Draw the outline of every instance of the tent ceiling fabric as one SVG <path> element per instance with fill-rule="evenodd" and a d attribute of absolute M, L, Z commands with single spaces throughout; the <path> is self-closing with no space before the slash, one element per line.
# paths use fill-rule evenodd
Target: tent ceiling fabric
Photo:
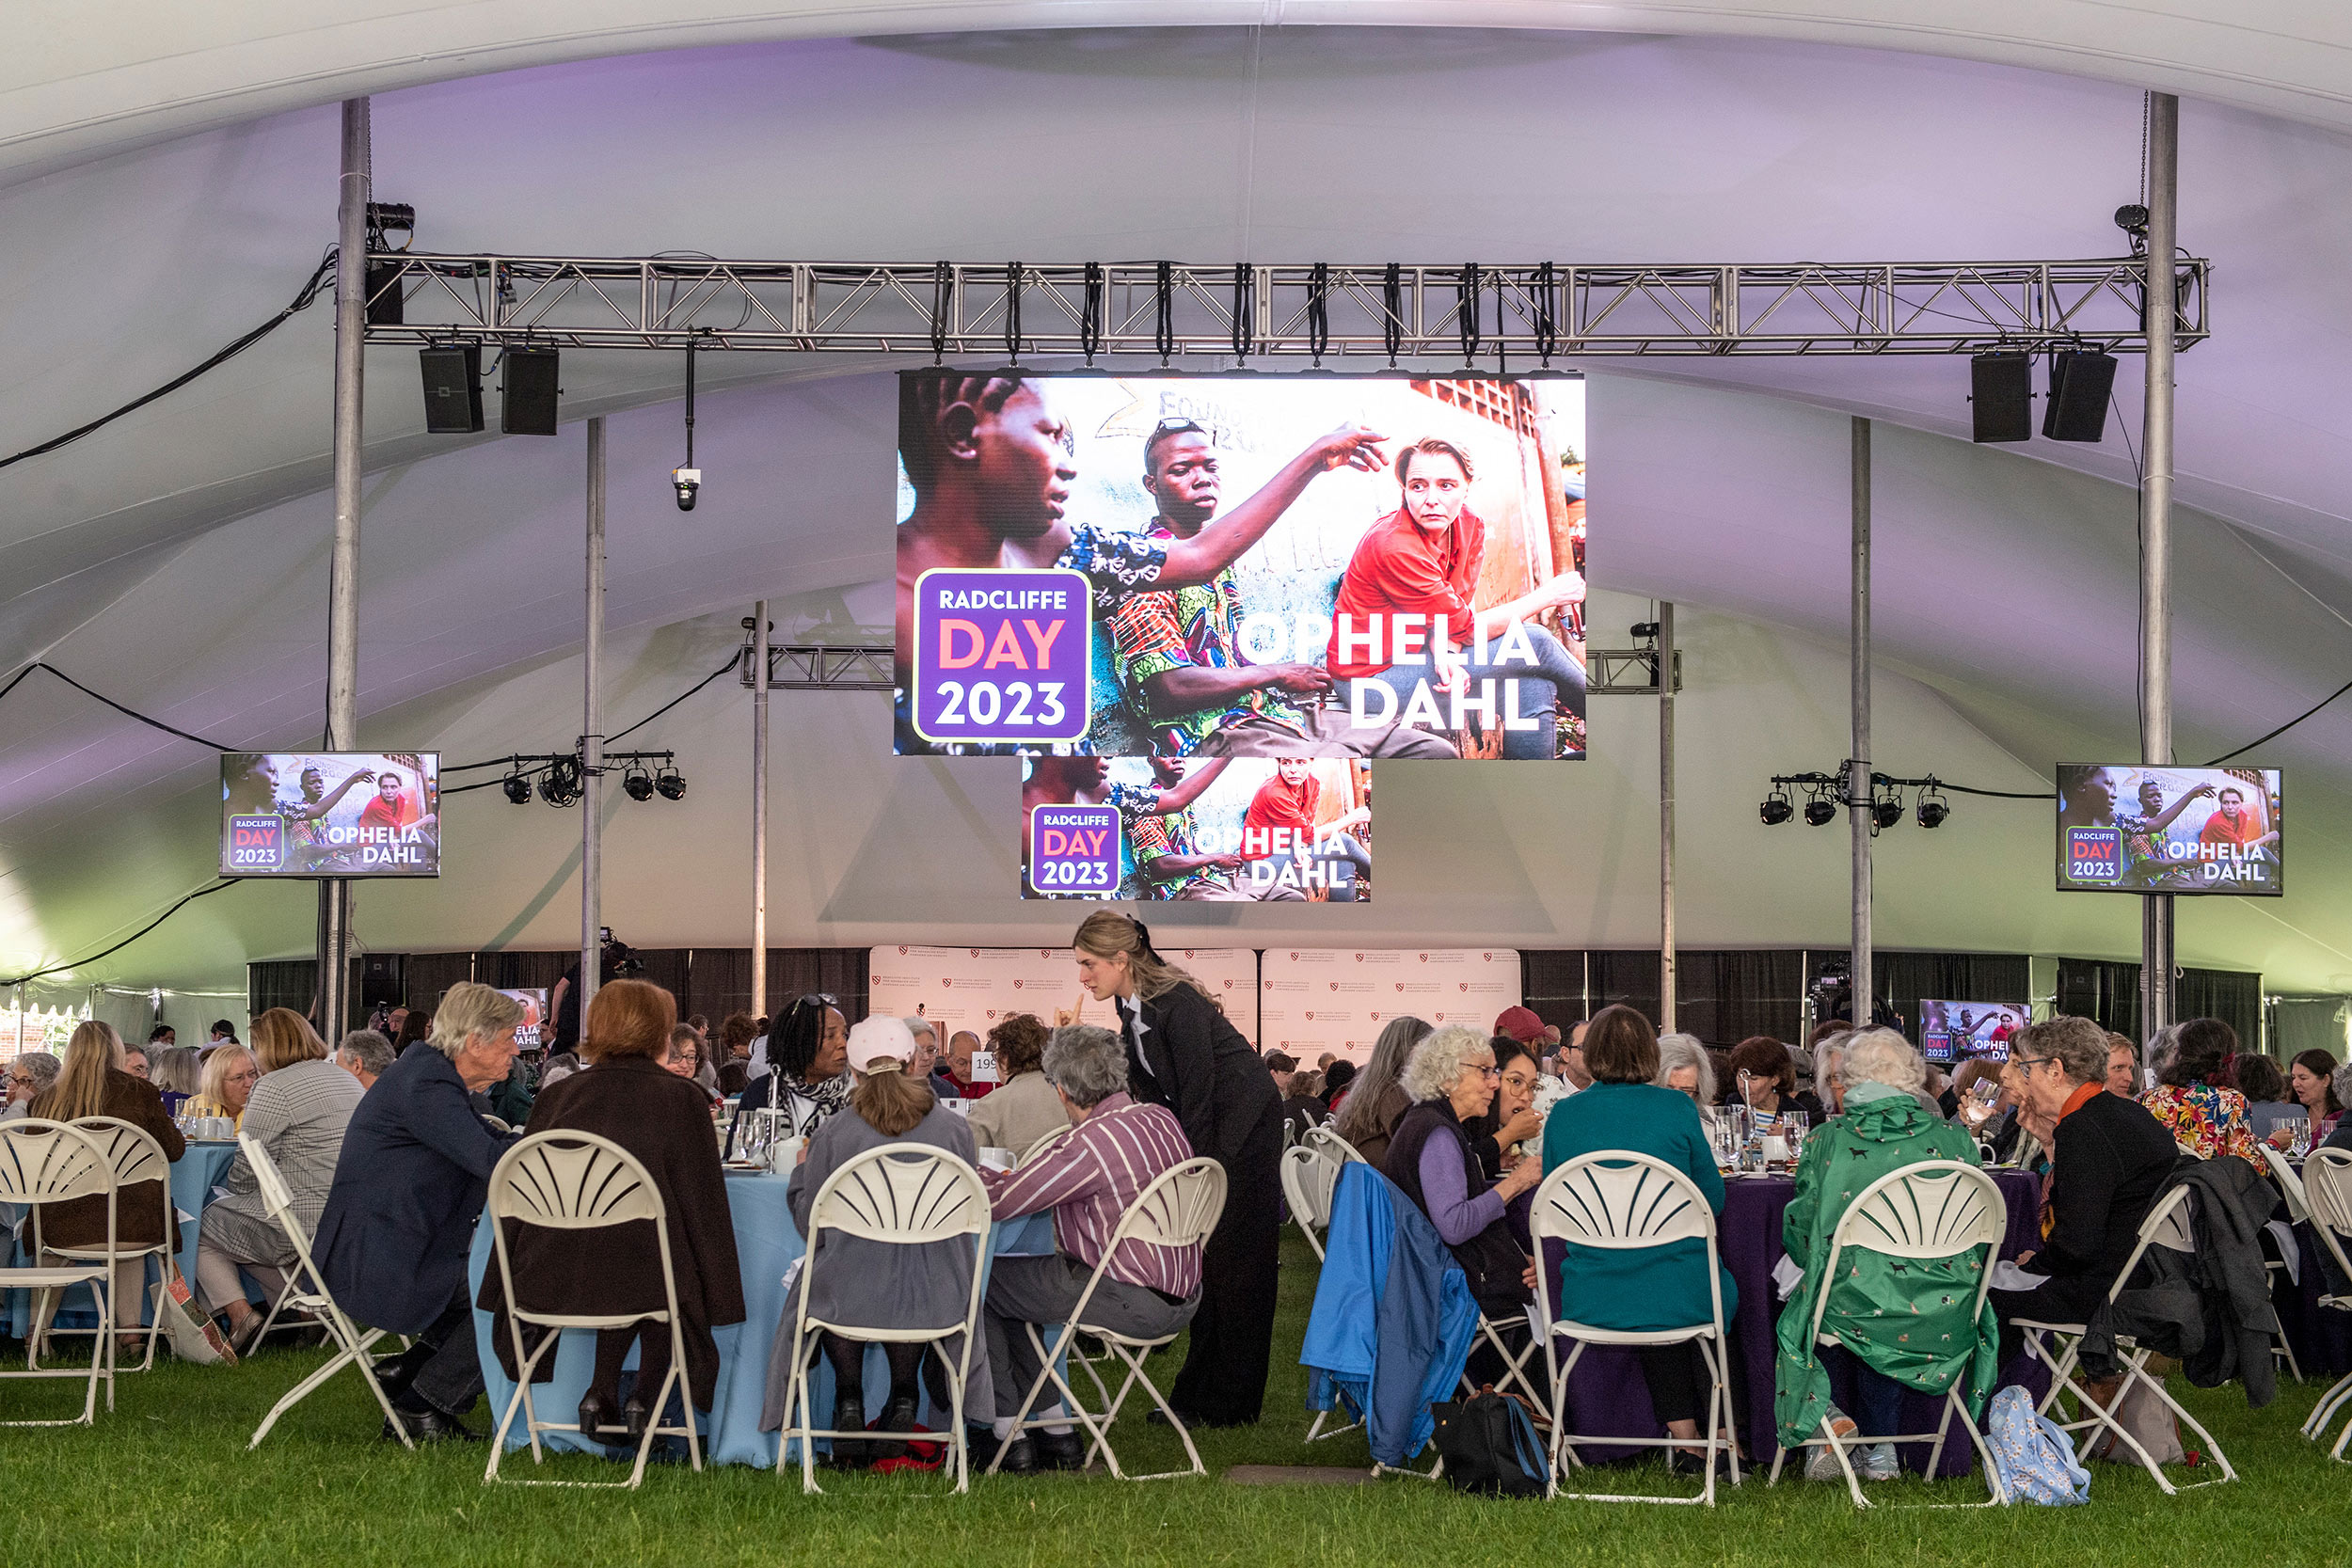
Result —
<path fill-rule="evenodd" d="M 1985 259 L 2113 253 L 2109 213 L 2138 187 L 2137 89 L 1997 64 L 1756 39 L 1281 26 L 810 40 L 584 61 L 385 93 L 374 102 L 376 194 L 418 205 L 421 247 L 632 255 L 686 246 L 739 256 L 1436 260 Z M 1921 684 L 1910 768 L 2027 779 L 2062 752 L 2133 751 L 2133 459 L 2139 413 L 2132 360 L 2103 447 L 1973 449 L 1957 359 L 1602 364 L 1595 404 L 1596 583 L 1719 610 L 1724 639 L 1843 637 L 1844 411 L 1880 418 L 1880 648 Z M 681 517 L 663 480 L 682 452 L 671 356 L 565 355 L 565 433 L 556 440 L 424 437 L 413 354 L 371 354 L 361 700 L 370 740 L 440 741 L 453 759 L 567 745 L 577 725 L 581 414 L 612 412 L 612 624 L 632 647 L 606 708 L 633 719 L 723 660 L 755 594 L 816 606 L 885 576 L 894 400 L 878 366 L 710 355 L 702 363 L 702 504 Z M 45 656 L 109 693 L 230 744 L 295 744 L 316 734 L 323 698 L 330 320 L 316 309 L 212 376 L 71 449 L 0 472 L 0 665 Z M 2268 729 L 2352 675 L 2352 413 L 2338 357 L 2352 323 L 2337 260 L 2352 248 L 2352 145 L 2311 105 L 2184 105 L 2183 244 L 2217 261 L 2215 338 L 2180 359 L 2180 726 L 2184 754 L 2208 755 Z M 0 337 L 18 373 L 0 388 L 0 449 L 25 446 L 161 382 L 281 307 L 333 235 L 335 113 L 313 106 L 184 135 L 0 188 Z M 208 761 L 35 676 L 0 721 L 0 971 L 103 945 L 204 877 Z M 1498 910 L 1493 941 L 1639 942 L 1645 742 L 1619 721 L 1627 755 L 1576 775 L 1594 799 L 1510 827 L 1536 890 Z M 465 799 L 499 846 L 452 894 L 467 927 L 437 941 L 427 889 L 372 894 L 361 933 L 377 946 L 562 942 L 564 815 L 513 812 L 489 790 Z M 1794 721 L 1682 783 L 1685 810 L 1720 818 L 1720 863 L 1750 858 L 1762 775 L 1836 761 L 1836 660 L 1773 658 Z M 786 919 L 796 941 L 878 940 L 888 898 L 955 920 L 969 940 L 1033 919 L 996 893 L 995 868 L 894 894 L 868 859 L 808 875 Z M 2184 916 L 2184 953 L 2266 955 L 2316 988 L 2352 977 L 2351 936 L 2313 875 L 2280 906 Z M 306 917 L 240 924 L 297 891 L 239 890 L 177 917 L 151 973 L 215 979 L 243 956 L 301 947 Z M 109 118 L 103 88 L 126 79 L 82 11 L 83 150 L 269 106 L 217 81 L 149 92 L 162 119 Z M 2297 771 L 2298 845 L 2349 843 L 2352 718 L 2331 710 L 2271 752 Z M 997 819 L 994 787 L 861 757 L 844 795 L 876 795 L 873 845 L 908 821 Z M 2122 920 L 2037 894 L 1992 945 L 2130 951 Z M 150 29 L 154 72 L 265 55 L 267 16 L 244 45 Z M 1888 918 L 1924 942 L 1963 944 L 1992 893 Z M 29 106 L 53 86 L 0 86 L 0 147 L 57 149 Z M 732 845 L 741 824 L 698 786 L 660 825 Z M 543 8 L 480 5 L 432 12 L 436 47 Z M 571 6 L 545 49 L 603 53 L 612 11 Z M 1974 26 L 2058 27 L 2082 8 L 1973 8 Z M 822 723 L 828 744 L 888 749 L 880 712 Z M 486 71 L 531 55 L 418 51 L 414 71 Z M 2249 82 L 2250 28 L 2189 53 Z M 350 3 L 304 49 L 361 39 L 370 5 Z M 1712 940 L 1771 897 L 1743 874 Z M 1838 869 L 1823 863 L 1828 896 L 1803 940 L 1835 940 Z M 343 64 L 310 62 L 304 99 L 349 89 Z M 741 743 L 721 724 L 708 766 L 740 768 Z M 852 844 L 808 826 L 803 847 L 820 863 Z M 2296 70 L 2341 56 L 2313 23 Z M 649 47 L 680 7 L 638 4 Z M 2153 18 L 2136 47 L 2201 24 Z M 1547 826 L 1589 835 L 1582 848 L 1547 847 Z M 1525 790 L 1492 781 L 1499 821 Z M 740 941 L 718 915 L 692 941 Z M 1944 52 L 1945 34 L 1884 40 Z"/>
<path fill-rule="evenodd" d="M 1663 0 L 994 0 L 946 7 L 930 0 L 869 0 L 864 5 L 746 5 L 735 0 L 466 0 L 420 8 L 409 0 L 339 0 L 327 5 L 180 6 L 146 0 L 86 0 L 14 17 L 9 64 L 0 79 L 0 176 L 44 170 L 111 151 L 348 96 L 592 57 L 787 39 L 923 35 L 941 30 L 1263 24 L 1290 29 L 1363 24 L 1733 36 L 1904 51 L 2064 72 L 2180 93 L 2337 128 L 2352 128 L 2352 96 L 2344 86 L 2352 19 L 2327 0 L 2247 0 L 2220 11 L 2183 0 L 1713 0 L 1701 7 Z"/>

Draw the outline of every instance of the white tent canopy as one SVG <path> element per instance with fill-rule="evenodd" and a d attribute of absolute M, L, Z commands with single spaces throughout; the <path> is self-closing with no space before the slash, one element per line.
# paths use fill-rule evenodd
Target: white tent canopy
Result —
<path fill-rule="evenodd" d="M 1933 34 L 1947 58 L 1766 39 L 1297 26 L 823 39 L 592 59 L 385 91 L 374 102 L 376 195 L 416 204 L 425 249 L 928 260 L 1952 260 L 2114 254 L 2111 210 L 2137 194 L 2140 82 L 2204 94 L 2183 104 L 2183 245 L 2215 261 L 2214 338 L 2180 359 L 2179 752 L 2199 761 L 2270 729 L 2352 676 L 2351 409 L 2334 356 L 2352 311 L 2337 280 L 2352 159 L 2318 50 L 2184 22 L 2147 28 L 2133 57 L 2082 54 L 2085 7 L 2022 11 L 2009 45 Z M 1692 607 L 1683 723 L 1683 933 L 1690 945 L 1837 944 L 1845 927 L 1843 835 L 1756 825 L 1764 778 L 1843 755 L 1844 413 L 1879 419 L 1881 766 L 2029 790 L 2055 761 L 2135 755 L 2134 360 L 2101 447 L 1971 448 L 1960 360 L 1619 362 L 1593 366 L 1593 626 L 1617 632 L 1658 595 Z M 662 481 L 682 451 L 672 356 L 566 354 L 560 438 L 424 437 L 412 354 L 371 354 L 360 702 L 368 744 L 437 746 L 451 761 L 567 746 L 577 731 L 581 415 L 612 412 L 612 608 L 615 729 L 724 661 L 754 596 L 786 601 L 802 622 L 881 625 L 895 418 L 888 370 L 848 361 L 708 356 L 697 434 L 705 499 L 681 517 Z M 163 381 L 280 307 L 333 238 L 335 129 L 332 93 L 711 36 L 609 33 L 590 7 L 532 49 L 392 50 L 355 3 L 337 28 L 197 48 L 156 28 L 80 40 L 84 113 L 68 114 L 69 75 L 0 87 L 0 143 L 21 178 L 0 192 L 1 335 L 19 372 L 0 392 L 0 448 L 24 447 Z M 44 657 L 116 698 L 230 746 L 306 743 L 323 712 L 330 323 L 317 309 L 203 381 L 63 451 L 0 470 L 0 664 Z M 1653 705 L 1597 700 L 1593 763 L 1559 769 L 1396 770 L 1381 783 L 1382 900 L 1349 915 L 1187 914 L 1252 942 L 1486 940 L 1523 946 L 1640 945 L 1655 935 Z M 1067 912 L 1015 900 L 1010 764 L 893 760 L 878 696 L 779 697 L 771 941 L 1058 941 Z M 132 930 L 209 874 L 212 760 L 34 675 L 0 706 L 0 974 L 82 954 Z M 614 925 L 647 945 L 745 942 L 748 716 L 731 678 L 632 739 L 678 748 L 689 800 L 613 806 L 604 896 Z M 2052 893 L 2046 805 L 1965 800 L 1945 829 L 1881 839 L 1882 943 L 2128 957 L 2137 906 Z M 2352 990 L 2352 924 L 2333 893 L 2352 820 L 2352 704 L 2265 748 L 2289 773 L 2289 896 L 2183 908 L 2182 961 L 2263 970 L 2274 990 Z M 363 890 L 358 929 L 369 947 L 561 946 L 576 937 L 578 818 L 479 791 L 452 802 L 450 872 L 437 885 Z M 308 950 L 307 889 L 243 887 L 204 901 L 76 982 L 219 984 L 249 958 Z M 513 27 L 548 7 L 476 6 L 448 25 Z M 1724 30 L 1865 40 L 1750 17 Z"/>

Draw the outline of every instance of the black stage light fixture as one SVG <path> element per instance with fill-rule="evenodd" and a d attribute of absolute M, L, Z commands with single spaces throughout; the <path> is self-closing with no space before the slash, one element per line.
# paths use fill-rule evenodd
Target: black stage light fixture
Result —
<path fill-rule="evenodd" d="M 654 780 L 642 762 L 631 762 L 623 778 L 623 787 L 631 800 L 642 802 L 651 800 L 656 792 Z"/>
<path fill-rule="evenodd" d="M 480 350 L 477 344 L 427 346 L 419 352 L 428 434 L 469 434 L 483 432 L 485 425 L 480 381 Z"/>
<path fill-rule="evenodd" d="M 687 784 L 675 766 L 674 761 L 665 761 L 664 767 L 653 780 L 654 787 L 665 800 L 674 801 L 684 800 L 687 790 Z"/>
<path fill-rule="evenodd" d="M 1790 820 L 1794 813 L 1793 804 L 1784 785 L 1774 784 L 1767 797 L 1760 804 L 1759 813 L 1761 822 L 1768 827 L 1785 824 Z"/>
<path fill-rule="evenodd" d="M 507 800 L 516 805 L 528 804 L 532 792 L 532 784 L 521 772 L 519 765 L 502 782 L 502 790 Z"/>
<path fill-rule="evenodd" d="M 2031 362 L 2029 356 L 2020 352 L 1994 352 L 1976 355 L 1971 361 L 1971 397 L 1974 441 L 1979 443 L 2020 442 L 2031 439 Z"/>
<path fill-rule="evenodd" d="M 2112 356 L 2090 350 L 2060 350 L 2053 355 L 2042 433 L 2047 439 L 2095 444 L 2101 442 L 2118 362 Z"/>
<path fill-rule="evenodd" d="M 552 347 L 506 348 L 501 357 L 501 431 L 508 435 L 555 436 L 558 429 L 559 352 Z"/>
<path fill-rule="evenodd" d="M 1899 825 L 1904 815 L 1904 806 L 1899 791 L 1890 791 L 1875 798 L 1872 806 L 1874 831 L 1883 831 Z"/>
<path fill-rule="evenodd" d="M 1804 817 L 1807 824 L 1816 828 L 1827 826 L 1835 820 L 1837 813 L 1837 805 L 1824 793 L 1817 788 L 1804 809 Z"/>
<path fill-rule="evenodd" d="M 1630 635 L 1638 641 L 1654 641 L 1661 633 L 1661 623 L 1653 621 L 1634 624 L 1629 628 Z"/>
<path fill-rule="evenodd" d="M 1948 803 L 1931 783 L 1922 790 L 1916 801 L 1915 814 L 1918 824 L 1922 829 L 1932 830 L 1947 819 L 1950 810 Z"/>
<path fill-rule="evenodd" d="M 579 804 L 583 797 L 583 772 L 581 761 L 577 755 L 555 758 L 538 783 L 538 792 L 542 800 L 552 806 L 566 808 Z"/>
<path fill-rule="evenodd" d="M 363 291 L 365 324 L 371 326 L 405 325 L 405 298 L 399 284 L 405 264 L 396 260 L 371 261 L 363 266 Z M 365 212 L 367 249 L 376 253 L 389 248 L 388 234 L 396 232 L 414 238 L 415 210 L 409 203 L 368 202 Z"/>

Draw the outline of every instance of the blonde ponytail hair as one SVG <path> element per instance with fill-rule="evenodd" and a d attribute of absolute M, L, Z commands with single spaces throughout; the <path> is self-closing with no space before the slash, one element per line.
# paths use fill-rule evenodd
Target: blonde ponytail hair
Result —
<path fill-rule="evenodd" d="M 1111 910 L 1098 910 L 1084 920 L 1073 939 L 1074 948 L 1099 959 L 1125 955 L 1134 977 L 1136 995 L 1139 1001 L 1153 1000 L 1182 985 L 1190 986 L 1221 1013 L 1222 1005 L 1197 977 L 1184 969 L 1167 962 L 1152 949 L 1143 924 Z"/>

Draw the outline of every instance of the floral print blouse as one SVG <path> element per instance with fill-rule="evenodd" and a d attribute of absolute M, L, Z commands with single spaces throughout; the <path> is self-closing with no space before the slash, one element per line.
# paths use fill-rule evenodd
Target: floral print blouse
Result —
<path fill-rule="evenodd" d="M 2263 1169 L 2265 1164 L 2247 1119 L 2247 1102 L 2240 1092 L 2205 1084 L 2183 1085 L 2161 1085 L 2141 1095 L 2140 1102 L 2169 1131 L 2177 1143 L 2205 1161 L 2226 1154 L 2235 1155 Z"/>

